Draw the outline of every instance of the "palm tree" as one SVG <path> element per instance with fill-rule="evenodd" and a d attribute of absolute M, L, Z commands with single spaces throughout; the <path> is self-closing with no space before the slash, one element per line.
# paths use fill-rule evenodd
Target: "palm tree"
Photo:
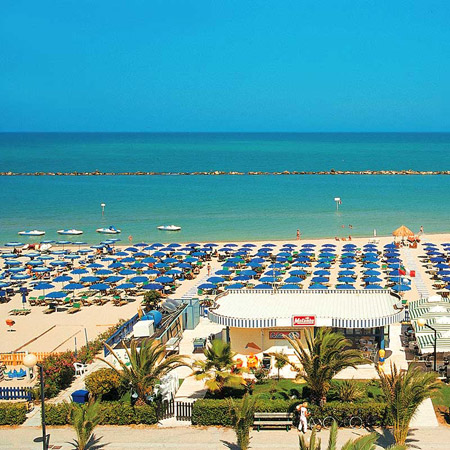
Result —
<path fill-rule="evenodd" d="M 215 339 L 204 350 L 204 354 L 207 360 L 201 361 L 195 361 L 192 366 L 193 370 L 193 376 L 198 380 L 205 380 L 205 384 L 209 391 L 214 392 L 220 391 L 225 387 L 238 387 L 246 384 L 241 374 L 246 370 L 242 368 L 236 368 L 233 359 L 235 355 L 231 350 L 231 345 L 225 342 Z"/>
<path fill-rule="evenodd" d="M 389 414 L 393 422 L 393 431 L 395 442 L 401 445 L 405 445 L 410 423 L 420 404 L 438 390 L 441 385 L 435 372 L 424 372 L 419 366 L 410 365 L 407 370 L 398 370 L 395 364 L 391 365 L 391 374 L 387 374 L 377 368 L 380 378 L 382 390 L 386 400 Z"/>
<path fill-rule="evenodd" d="M 98 413 L 99 405 L 99 401 L 94 402 L 90 401 L 87 405 L 81 405 L 75 404 L 74 408 L 71 413 L 72 425 L 77 435 L 77 438 L 72 445 L 79 450 L 85 450 L 97 443 L 93 435 L 94 428 L 99 424 L 101 419 Z"/>
<path fill-rule="evenodd" d="M 315 337 L 311 331 L 306 331 L 306 346 L 303 345 L 300 339 L 292 339 L 287 337 L 302 367 L 300 368 L 290 362 L 289 363 L 298 373 L 296 378 L 303 378 L 307 383 L 312 393 L 312 401 L 317 404 L 322 404 L 331 385 L 331 381 L 334 376 L 342 370 L 348 367 L 356 368 L 358 364 L 371 362 L 364 358 L 359 350 L 350 348 L 351 342 L 341 334 L 332 331 L 326 328 L 320 328 Z"/>
<path fill-rule="evenodd" d="M 376 446 L 375 444 L 379 436 L 375 433 L 371 433 L 352 440 L 347 441 L 341 448 L 341 450 L 375 450 Z M 321 440 L 316 438 L 316 429 L 313 429 L 309 442 L 302 436 L 299 437 L 299 450 L 321 450 Z M 337 438 L 338 428 L 335 420 L 331 426 L 327 450 L 337 450 Z M 395 445 L 390 447 L 386 450 L 406 450 L 405 446 Z"/>
<path fill-rule="evenodd" d="M 234 401 L 231 397 L 227 399 L 229 408 L 231 412 L 232 421 L 233 427 L 236 433 L 238 446 L 243 450 L 248 449 L 250 440 L 250 428 L 253 426 L 256 397 L 251 397 L 247 394 L 245 394 L 241 402 Z"/>
<path fill-rule="evenodd" d="M 123 344 L 129 360 L 129 366 L 125 364 L 109 345 L 105 343 L 105 345 L 120 365 L 120 369 L 118 369 L 111 363 L 101 358 L 99 358 L 117 372 L 125 384 L 129 386 L 137 395 L 137 404 L 144 404 L 146 400 L 147 396 L 151 395 L 154 387 L 160 379 L 174 369 L 183 366 L 189 366 L 185 361 L 186 356 L 180 355 L 174 355 L 166 356 L 166 351 L 164 345 L 150 338 L 143 340 L 140 344 L 137 340 L 131 339 L 130 348 Z"/>

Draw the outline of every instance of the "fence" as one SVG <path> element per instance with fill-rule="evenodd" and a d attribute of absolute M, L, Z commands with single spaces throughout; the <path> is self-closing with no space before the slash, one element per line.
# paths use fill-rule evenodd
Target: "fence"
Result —
<path fill-rule="evenodd" d="M 157 412 L 157 416 L 158 420 L 161 420 L 169 418 L 174 416 L 175 408 L 174 401 L 172 400 L 170 401 L 166 401 L 158 405 Z"/>
<path fill-rule="evenodd" d="M 0 400 L 9 400 L 24 399 L 30 401 L 32 400 L 32 396 L 31 392 L 28 388 L 14 387 L 0 387 Z"/>
<path fill-rule="evenodd" d="M 190 421 L 192 417 L 193 403 L 187 402 L 176 402 L 176 420 L 183 421 Z"/>
<path fill-rule="evenodd" d="M 23 365 L 23 360 L 27 353 L 25 352 L 17 352 L 15 353 L 0 353 L 0 361 L 4 363 L 4 364 L 8 366 L 12 366 Z M 52 355 L 58 354 L 59 353 L 47 352 L 33 352 L 36 356 L 38 362 L 42 362 L 47 356 Z"/>
<path fill-rule="evenodd" d="M 139 321 L 139 314 L 137 314 L 120 326 L 117 331 L 106 340 L 105 343 L 112 347 L 125 338 L 133 330 L 133 326 Z M 104 357 L 107 357 L 110 353 L 108 349 L 104 345 Z"/>

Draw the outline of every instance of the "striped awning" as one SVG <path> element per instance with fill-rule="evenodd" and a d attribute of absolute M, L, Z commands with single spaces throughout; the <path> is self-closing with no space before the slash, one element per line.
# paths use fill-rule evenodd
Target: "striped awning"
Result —
<path fill-rule="evenodd" d="M 232 291 L 217 298 L 214 307 L 209 310 L 209 319 L 224 326 L 236 328 L 272 328 L 293 326 L 293 317 L 301 316 L 314 317 L 314 326 L 319 327 L 327 326 L 339 328 L 377 328 L 403 321 L 405 313 L 399 297 L 386 292 L 357 290 L 345 292 L 334 290 L 315 292 L 298 290 L 294 292 L 282 291 L 274 293 L 241 291 Z"/>

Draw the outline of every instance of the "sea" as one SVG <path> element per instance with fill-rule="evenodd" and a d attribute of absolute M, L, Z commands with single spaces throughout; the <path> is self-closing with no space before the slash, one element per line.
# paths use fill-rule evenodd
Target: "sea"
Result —
<path fill-rule="evenodd" d="M 191 242 L 295 239 L 298 228 L 303 239 L 329 237 L 388 235 L 402 223 L 416 232 L 422 225 L 426 233 L 450 232 L 450 176 L 366 176 L 352 175 L 250 176 L 186 176 L 20 176 L 0 177 L 0 244 L 19 239 L 18 231 L 41 228 L 46 231 L 45 239 L 61 239 L 55 231 L 72 227 L 83 230 L 83 236 L 74 238 L 92 244 L 106 238 L 95 232 L 97 228 L 113 225 L 123 231 L 119 237 L 126 244 L 130 235 L 134 242 Z M 176 172 L 183 171 L 243 171 L 400 170 L 450 170 L 450 133 L 0 133 L 0 171 L 24 172 L 91 171 L 119 172 L 134 171 Z M 180 232 L 157 231 L 157 225 L 181 225 Z M 39 239 L 20 237 L 21 242 L 34 242 Z M 339 206 L 335 201 L 336 196 L 342 200 Z"/>

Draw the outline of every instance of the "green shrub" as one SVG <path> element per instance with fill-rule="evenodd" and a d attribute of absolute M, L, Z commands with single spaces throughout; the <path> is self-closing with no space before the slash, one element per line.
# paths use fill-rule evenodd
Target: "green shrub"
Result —
<path fill-rule="evenodd" d="M 202 399 L 203 400 L 198 400 L 194 403 L 192 417 L 192 424 L 197 425 L 213 425 L 232 426 L 232 420 L 229 406 L 226 399 L 224 400 Z M 260 412 L 282 412 L 286 411 L 293 412 L 299 401 L 273 400 L 258 398 L 255 405 L 255 411 Z M 238 404 L 241 400 L 237 400 Z"/>
<path fill-rule="evenodd" d="M 99 414 L 101 417 L 100 424 L 105 425 L 153 424 L 157 423 L 156 409 L 153 405 L 133 406 L 129 404 L 120 402 L 104 402 L 99 404 Z M 73 403 L 46 404 L 46 423 L 49 425 L 65 425 L 71 423 L 71 412 L 74 407 Z"/>
<path fill-rule="evenodd" d="M 26 403 L 0 402 L 0 425 L 21 425 L 26 419 L 27 407 Z"/>
<path fill-rule="evenodd" d="M 86 389 L 95 397 L 102 396 L 103 399 L 118 399 L 121 388 L 121 380 L 119 374 L 111 368 L 102 368 L 86 376 L 85 381 Z"/>
<path fill-rule="evenodd" d="M 70 351 L 62 353 L 49 355 L 43 361 L 45 388 L 44 392 L 46 398 L 51 398 L 57 396 L 60 391 L 68 388 L 71 384 L 75 375 L 74 362 L 91 363 L 96 355 L 102 350 L 104 341 L 116 331 L 124 321 L 120 320 L 115 326 L 111 327 L 103 333 L 98 336 L 95 340 L 89 342 L 89 345 L 84 345 L 78 352 L 76 356 L 74 352 Z"/>
<path fill-rule="evenodd" d="M 383 403 L 364 403 L 358 404 L 334 402 L 330 402 L 325 404 L 322 409 L 315 405 L 310 405 L 309 409 L 312 417 L 322 419 L 329 416 L 333 417 L 340 423 L 352 416 L 359 416 L 364 422 L 371 418 L 375 425 L 384 425 L 387 423 L 386 414 L 386 405 Z M 232 421 L 229 408 L 226 400 L 201 399 L 195 402 L 193 407 L 192 424 L 197 425 L 203 425 L 207 426 L 211 425 L 232 426 Z M 259 398 L 256 403 L 255 407 L 257 412 L 295 412 L 295 407 L 298 405 L 299 401 L 273 400 L 268 400 Z"/>

